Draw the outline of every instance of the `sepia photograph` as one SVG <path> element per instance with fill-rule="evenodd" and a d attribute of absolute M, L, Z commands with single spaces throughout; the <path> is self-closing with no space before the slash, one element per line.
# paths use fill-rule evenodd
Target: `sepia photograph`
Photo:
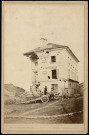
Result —
<path fill-rule="evenodd" d="M 38 133 L 47 133 L 51 134 L 53 133 L 57 134 L 62 133 L 87 133 L 88 106 L 88 50 L 88 37 L 87 39 L 88 31 L 87 33 L 88 25 L 88 3 L 83 1 L 82 2 L 64 1 L 57 2 L 51 1 L 53 2 L 32 1 L 28 2 L 22 1 L 3 1 L 2 4 L 2 92 L 1 90 L 2 96 L 1 106 L 2 112 L 2 133 L 21 133 L 31 134 Z"/>

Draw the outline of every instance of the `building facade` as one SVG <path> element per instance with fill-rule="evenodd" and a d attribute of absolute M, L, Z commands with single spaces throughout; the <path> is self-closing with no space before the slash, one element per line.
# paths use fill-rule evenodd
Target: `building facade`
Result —
<path fill-rule="evenodd" d="M 68 94 L 69 93 L 78 90 L 79 85 L 78 78 L 78 64 L 79 60 L 77 58 L 73 53 L 68 46 L 59 45 L 51 43 L 47 43 L 47 40 L 43 38 L 41 40 L 41 47 L 39 47 L 29 52 L 23 54 L 26 56 L 30 58 L 32 67 L 32 82 L 34 86 L 34 87 L 39 84 L 40 84 L 39 88 L 40 88 L 43 92 L 46 85 L 47 87 L 48 92 L 50 92 L 52 87 L 55 89 L 55 93 L 60 93 L 61 96 L 62 92 L 63 94 L 64 88 Z"/>

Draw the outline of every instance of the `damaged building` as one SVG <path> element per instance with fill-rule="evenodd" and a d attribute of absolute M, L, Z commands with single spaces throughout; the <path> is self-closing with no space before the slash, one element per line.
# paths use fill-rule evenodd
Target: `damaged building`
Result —
<path fill-rule="evenodd" d="M 40 47 L 39 47 L 35 49 L 30 51 L 31 52 L 24 53 L 24 56 L 26 56 L 31 60 L 32 70 L 32 83 L 34 87 L 34 90 L 36 90 L 36 86 L 40 85 L 39 86 L 39 89 L 42 91 L 44 91 L 45 86 L 47 86 L 47 91 L 50 92 L 52 87 L 55 89 L 55 93 L 60 93 L 61 96 L 62 94 L 64 89 L 66 92 L 66 93 L 70 94 L 70 95 L 77 91 L 79 87 L 78 76 L 78 63 L 79 61 L 72 51 L 70 49 L 68 46 L 65 46 L 52 43 L 47 43 L 47 40 L 43 38 L 40 39 L 41 43 Z"/>

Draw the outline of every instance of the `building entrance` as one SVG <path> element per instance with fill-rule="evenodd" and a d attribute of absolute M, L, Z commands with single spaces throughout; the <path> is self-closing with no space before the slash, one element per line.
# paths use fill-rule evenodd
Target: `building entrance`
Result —
<path fill-rule="evenodd" d="M 58 91 L 58 84 L 52 84 L 52 88 L 53 88 L 56 94 Z"/>

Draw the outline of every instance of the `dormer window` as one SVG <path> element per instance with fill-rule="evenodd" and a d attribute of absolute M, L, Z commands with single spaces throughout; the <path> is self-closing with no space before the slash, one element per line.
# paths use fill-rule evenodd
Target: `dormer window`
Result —
<path fill-rule="evenodd" d="M 55 56 L 51 56 L 51 62 L 56 62 L 56 57 Z"/>

